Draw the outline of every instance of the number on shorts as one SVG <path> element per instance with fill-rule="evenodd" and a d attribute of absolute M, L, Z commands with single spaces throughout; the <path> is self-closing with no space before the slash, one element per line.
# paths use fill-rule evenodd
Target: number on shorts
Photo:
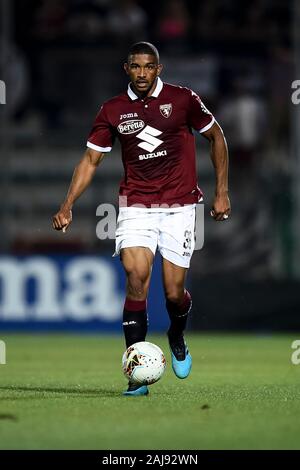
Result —
<path fill-rule="evenodd" d="M 183 246 L 186 250 L 187 249 L 191 250 L 192 232 L 188 230 L 187 229 L 184 233 L 185 240 L 183 244 Z"/>

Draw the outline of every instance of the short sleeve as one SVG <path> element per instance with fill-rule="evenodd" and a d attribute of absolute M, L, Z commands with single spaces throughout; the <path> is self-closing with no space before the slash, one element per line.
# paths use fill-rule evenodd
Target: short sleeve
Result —
<path fill-rule="evenodd" d="M 198 95 L 191 90 L 190 91 L 189 103 L 188 114 L 188 120 L 192 128 L 201 133 L 205 132 L 211 128 L 215 121 L 214 117 L 206 107 Z"/>
<path fill-rule="evenodd" d="M 99 111 L 96 117 L 92 128 L 87 141 L 87 147 L 91 148 L 100 152 L 110 152 L 112 148 L 114 139 L 113 135 L 112 128 L 109 122 L 106 111 L 105 106 L 102 106 Z"/>

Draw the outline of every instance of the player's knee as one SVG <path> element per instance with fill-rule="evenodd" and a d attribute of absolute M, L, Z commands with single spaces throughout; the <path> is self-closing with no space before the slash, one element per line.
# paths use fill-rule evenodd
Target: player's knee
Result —
<path fill-rule="evenodd" d="M 146 283 L 147 277 L 145 273 L 135 270 L 128 274 L 127 279 L 128 280 L 127 285 L 128 291 L 131 295 L 138 296 L 142 296 L 146 294 Z"/>
<path fill-rule="evenodd" d="M 165 297 L 168 301 L 176 304 L 180 304 L 183 300 L 184 296 L 184 289 L 183 287 L 176 286 L 169 288 L 165 293 Z"/>

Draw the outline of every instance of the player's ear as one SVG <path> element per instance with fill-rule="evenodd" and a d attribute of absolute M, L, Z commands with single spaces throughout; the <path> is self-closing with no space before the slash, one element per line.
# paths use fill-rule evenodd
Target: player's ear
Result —
<path fill-rule="evenodd" d="M 128 71 L 129 69 L 128 64 L 126 61 L 123 66 L 124 69 L 127 75 L 129 74 Z"/>
<path fill-rule="evenodd" d="M 158 64 L 157 71 L 157 75 L 161 75 L 160 74 L 163 68 L 163 65 L 162 64 Z"/>

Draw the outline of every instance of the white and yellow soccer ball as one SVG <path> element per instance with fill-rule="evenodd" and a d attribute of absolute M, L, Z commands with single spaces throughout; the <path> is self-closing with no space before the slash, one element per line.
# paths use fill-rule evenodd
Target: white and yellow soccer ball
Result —
<path fill-rule="evenodd" d="M 137 342 L 129 347 L 123 354 L 122 363 L 123 371 L 128 380 L 134 384 L 150 385 L 158 381 L 162 376 L 165 370 L 166 365 L 166 361 L 163 351 L 156 345 L 149 342 Z"/>

